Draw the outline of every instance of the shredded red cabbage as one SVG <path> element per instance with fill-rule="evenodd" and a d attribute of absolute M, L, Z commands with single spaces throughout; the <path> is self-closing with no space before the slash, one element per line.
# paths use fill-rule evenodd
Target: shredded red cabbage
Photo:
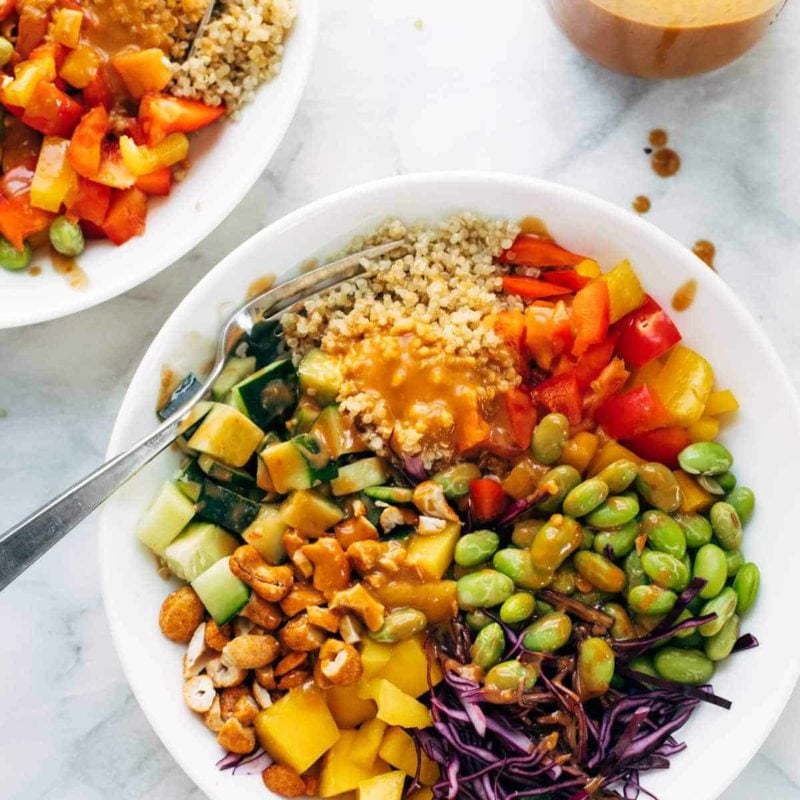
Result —
<path fill-rule="evenodd" d="M 242 755 L 233 753 L 228 753 L 215 764 L 220 771 L 231 770 L 231 775 L 237 775 L 241 774 L 245 775 L 258 774 L 272 764 L 274 760 L 261 748 L 259 748 L 251 754 Z"/>

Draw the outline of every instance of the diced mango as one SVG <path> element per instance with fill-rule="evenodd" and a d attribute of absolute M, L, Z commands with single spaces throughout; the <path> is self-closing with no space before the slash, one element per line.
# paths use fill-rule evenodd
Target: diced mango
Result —
<path fill-rule="evenodd" d="M 53 40 L 70 48 L 74 48 L 78 46 L 80 38 L 80 31 L 83 19 L 83 11 L 65 8 L 61 8 L 53 12 L 50 33 Z"/>
<path fill-rule="evenodd" d="M 355 684 L 350 686 L 334 686 L 325 691 L 325 697 L 328 707 L 338 727 L 344 729 L 353 729 L 365 721 L 374 718 L 377 711 L 376 703 L 370 699 L 364 699 L 358 696 L 358 688 Z"/>
<path fill-rule="evenodd" d="M 663 368 L 652 382 L 651 386 L 669 412 L 676 424 L 688 425 L 699 420 L 702 415 L 713 386 L 714 376 L 711 366 L 702 356 L 685 346 L 678 345 L 671 352 Z"/>
<path fill-rule="evenodd" d="M 603 445 L 595 456 L 590 464 L 587 472 L 588 476 L 593 476 L 597 474 L 610 464 L 621 459 L 627 459 L 632 461 L 637 464 L 643 463 L 643 459 L 614 440 L 609 440 Z"/>
<path fill-rule="evenodd" d="M 263 431 L 241 412 L 231 406 L 215 403 L 188 442 L 189 449 L 209 454 L 230 466 L 241 467 L 247 463 L 264 436 Z"/>
<path fill-rule="evenodd" d="M 418 765 L 417 748 L 411 735 L 399 727 L 390 727 L 386 732 L 379 750 L 379 757 L 388 764 L 401 770 L 412 777 L 416 774 Z M 439 767 L 421 751 L 421 762 L 419 766 L 420 780 L 424 785 L 433 785 L 439 778 Z"/>
<path fill-rule="evenodd" d="M 369 679 L 378 675 L 378 674 L 388 662 L 392 653 L 392 648 L 390 644 L 379 643 L 365 637 L 361 645 L 361 660 L 363 675 L 364 679 Z"/>
<path fill-rule="evenodd" d="M 738 410 L 739 404 L 737 399 L 731 390 L 728 389 L 724 390 L 714 391 L 709 395 L 704 412 L 704 416 L 716 416 Z"/>
<path fill-rule="evenodd" d="M 456 544 L 460 534 L 460 523 L 454 522 L 447 522 L 444 530 L 439 533 L 425 536 L 414 534 L 410 537 L 407 549 L 407 564 L 420 570 L 426 579 L 439 580 L 452 563 Z"/>
<path fill-rule="evenodd" d="M 376 676 L 388 680 L 408 695 L 416 698 L 429 690 L 428 679 L 428 661 L 424 646 L 424 635 L 419 635 L 390 646 L 390 657 Z M 434 685 L 438 684 L 442 679 L 441 671 L 437 663 L 431 663 L 431 678 Z"/>
<path fill-rule="evenodd" d="M 592 259 L 584 259 L 575 266 L 575 270 L 580 276 L 591 278 L 597 278 L 601 276 L 602 272 L 599 264 Z"/>
<path fill-rule="evenodd" d="M 702 417 L 698 421 L 689 425 L 687 431 L 693 442 L 704 442 L 713 441 L 719 433 L 720 428 L 720 424 L 719 420 L 713 417 Z"/>
<path fill-rule="evenodd" d="M 634 270 L 629 261 L 625 260 L 618 264 L 603 277 L 608 287 L 610 304 L 610 323 L 614 323 L 630 312 L 640 307 L 646 301 L 646 295 Z"/>
<path fill-rule="evenodd" d="M 430 623 L 436 623 L 447 622 L 457 614 L 456 582 L 451 580 L 432 581 L 421 583 L 399 580 L 389 582 L 385 586 L 374 589 L 374 593 L 380 601 L 390 608 L 413 607 L 423 612 Z"/>
<path fill-rule="evenodd" d="M 325 754 L 320 775 L 319 796 L 324 798 L 331 797 L 356 789 L 360 783 L 388 771 L 386 764 L 379 759 L 369 768 L 362 767 L 354 763 L 349 757 L 349 751 L 357 735 L 357 731 L 342 731 L 340 738 Z"/>
<path fill-rule="evenodd" d="M 663 364 L 660 360 L 656 359 L 642 366 L 634 371 L 631 379 L 626 388 L 631 389 L 644 385 L 652 385 L 663 368 Z"/>
<path fill-rule="evenodd" d="M 577 433 L 564 444 L 561 456 L 560 463 L 572 466 L 581 473 L 585 472 L 592 459 L 598 450 L 599 442 L 598 436 L 586 431 L 582 431 Z"/>
<path fill-rule="evenodd" d="M 674 474 L 681 490 L 681 500 L 680 511 L 686 513 L 694 513 L 704 510 L 712 505 L 716 498 L 699 485 L 695 479 L 681 470 L 675 470 Z"/>
<path fill-rule="evenodd" d="M 272 705 L 259 713 L 255 721 L 256 732 L 261 745 L 272 758 L 295 769 L 298 773 L 302 773 L 338 742 L 341 735 L 339 730 L 321 692 L 314 687 L 292 689 Z M 358 781 L 353 785 L 340 790 L 345 791 L 357 785 Z"/>
<path fill-rule="evenodd" d="M 405 774 L 400 771 L 392 771 L 361 782 L 358 786 L 357 800 L 402 800 L 405 778 Z"/>
<path fill-rule="evenodd" d="M 360 683 L 359 695 L 363 698 L 371 698 L 377 702 L 377 718 L 391 725 L 396 725 L 406 728 L 421 728 L 428 727 L 432 722 L 430 712 L 427 707 L 383 677 Z"/>
<path fill-rule="evenodd" d="M 165 88 L 172 79 L 173 75 L 173 68 L 170 61 L 159 48 L 149 48 L 143 50 L 122 52 L 112 57 L 111 62 L 131 96 L 138 99 L 149 93 L 158 92 Z"/>
<path fill-rule="evenodd" d="M 371 719 L 363 723 L 358 730 L 349 750 L 349 758 L 359 766 L 368 768 L 372 766 L 376 759 L 387 727 L 386 723 L 378 719 Z"/>

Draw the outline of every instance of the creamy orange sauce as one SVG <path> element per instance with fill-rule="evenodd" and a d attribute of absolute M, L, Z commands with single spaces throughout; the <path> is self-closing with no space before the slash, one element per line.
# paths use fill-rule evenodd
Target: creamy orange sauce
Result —
<path fill-rule="evenodd" d="M 179 377 L 172 369 L 166 366 L 162 366 L 160 376 L 159 391 L 156 408 L 161 409 L 168 401 L 179 382 Z"/>
<path fill-rule="evenodd" d="M 519 221 L 521 233 L 536 235 L 545 238 L 550 239 L 552 238 L 546 224 L 541 218 L 533 216 L 528 216 Z"/>
<path fill-rule="evenodd" d="M 690 279 L 680 286 L 675 292 L 672 299 L 672 307 L 677 311 L 686 311 L 691 305 L 695 298 L 698 286 L 696 279 Z"/>
<path fill-rule="evenodd" d="M 716 253 L 716 249 L 713 243 L 707 240 L 697 240 L 692 249 L 693 253 L 706 263 L 710 268 L 715 269 L 714 265 L 714 261 Z"/>
<path fill-rule="evenodd" d="M 252 281 L 248 286 L 245 299 L 250 300 L 267 291 L 272 288 L 275 282 L 275 274 L 266 274 Z"/>
<path fill-rule="evenodd" d="M 50 256 L 55 271 L 65 277 L 71 287 L 78 290 L 82 290 L 88 288 L 88 277 L 78 264 L 75 259 L 66 257 L 58 253 L 51 248 Z"/>

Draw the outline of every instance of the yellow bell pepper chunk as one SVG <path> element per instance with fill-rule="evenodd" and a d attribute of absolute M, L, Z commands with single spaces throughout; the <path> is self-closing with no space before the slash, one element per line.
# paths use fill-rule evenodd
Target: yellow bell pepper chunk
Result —
<path fill-rule="evenodd" d="M 261 745 L 272 758 L 295 769 L 298 773 L 302 773 L 338 742 L 341 735 L 320 691 L 313 687 L 292 689 L 270 707 L 260 712 L 255 721 L 256 732 Z M 357 782 L 348 788 L 356 788 Z"/>
<path fill-rule="evenodd" d="M 706 442 L 713 441 L 718 436 L 720 428 L 720 424 L 719 420 L 713 417 L 702 417 L 700 420 L 688 426 L 687 431 L 693 442 Z"/>
<path fill-rule="evenodd" d="M 91 46 L 81 44 L 69 53 L 62 64 L 59 74 L 62 79 L 75 88 L 84 89 L 94 78 L 102 61 L 101 55 Z"/>
<path fill-rule="evenodd" d="M 381 745 L 387 727 L 386 723 L 378 719 L 372 719 L 363 723 L 358 730 L 349 750 L 349 759 L 360 766 L 368 768 L 372 766 L 378 756 L 378 751 Z"/>
<path fill-rule="evenodd" d="M 377 702 L 377 718 L 389 724 L 409 728 L 424 728 L 431 725 L 432 721 L 429 709 L 421 703 L 384 678 L 377 678 L 360 684 L 359 694 L 363 699 L 370 698 Z"/>
<path fill-rule="evenodd" d="M 137 145 L 132 138 L 124 135 L 120 137 L 119 143 L 123 162 L 129 171 L 138 176 L 148 174 L 160 168 L 171 166 L 185 159 L 188 154 L 189 146 L 189 140 L 185 134 L 177 132 L 169 135 L 162 141 L 153 146 Z"/>
<path fill-rule="evenodd" d="M 67 195 L 77 187 L 77 176 L 67 157 L 69 140 L 47 135 L 43 141 L 31 186 L 31 205 L 52 212 L 58 212 Z"/>
<path fill-rule="evenodd" d="M 361 782 L 358 786 L 357 796 L 358 800 L 402 800 L 405 778 L 405 774 L 400 771 L 393 771 Z"/>
<path fill-rule="evenodd" d="M 2 92 L 4 102 L 10 105 L 26 107 L 37 85 L 43 81 L 54 81 L 56 74 L 55 60 L 51 54 L 45 54 L 34 60 L 24 61 L 16 65 L 14 69 L 14 79 L 5 85 Z"/>
<path fill-rule="evenodd" d="M 591 461 L 598 449 L 599 445 L 599 439 L 597 435 L 585 431 L 581 431 L 576 434 L 566 442 L 562 450 L 560 463 L 572 466 L 581 473 L 585 472 Z"/>
<path fill-rule="evenodd" d="M 636 388 L 643 385 L 653 385 L 653 383 L 661 372 L 663 368 L 663 364 L 660 360 L 656 359 L 635 370 L 630 381 L 626 387 L 626 390 Z"/>
<path fill-rule="evenodd" d="M 138 99 L 149 93 L 159 92 L 167 86 L 173 77 L 173 68 L 171 62 L 159 48 L 150 48 L 144 50 L 120 53 L 112 58 L 111 63 L 121 78 L 131 96 Z"/>
<path fill-rule="evenodd" d="M 362 723 L 375 717 L 377 710 L 376 703 L 371 699 L 363 699 L 358 696 L 358 685 L 349 686 L 335 686 L 326 690 L 325 697 L 328 707 L 338 727 L 342 729 L 350 729 L 355 728 Z"/>
<path fill-rule="evenodd" d="M 599 264 L 594 259 L 584 259 L 575 266 L 575 270 L 579 275 L 593 279 L 601 276 L 602 272 Z"/>
<path fill-rule="evenodd" d="M 80 38 L 80 32 L 83 19 L 83 12 L 75 9 L 62 8 L 55 11 L 53 14 L 50 30 L 51 37 L 57 42 L 70 48 L 74 48 L 78 46 Z"/>
<path fill-rule="evenodd" d="M 608 287 L 610 303 L 610 323 L 614 323 L 630 312 L 638 308 L 645 302 L 646 296 L 639 280 L 629 261 L 625 260 L 618 264 L 603 277 Z"/>
<path fill-rule="evenodd" d="M 411 736 L 400 727 L 390 727 L 386 732 L 379 750 L 379 757 L 388 764 L 401 770 L 412 777 L 416 774 L 418 765 L 417 749 Z M 439 778 L 439 767 L 420 750 L 421 761 L 419 765 L 420 781 L 426 785 L 431 785 L 437 782 Z"/>
<path fill-rule="evenodd" d="M 681 498 L 680 511 L 686 513 L 695 513 L 706 509 L 714 503 L 716 498 L 700 486 L 694 478 L 681 470 L 675 470 L 674 474 L 681 490 Z"/>
<path fill-rule="evenodd" d="M 325 798 L 334 796 L 357 789 L 359 784 L 371 778 L 389 771 L 387 765 L 378 758 L 373 765 L 367 768 L 358 765 L 349 758 L 349 753 L 358 732 L 349 730 L 341 732 L 340 738 L 325 754 L 320 775 L 319 796 Z"/>
<path fill-rule="evenodd" d="M 428 672 L 429 666 L 424 645 L 425 635 L 420 634 L 390 646 L 390 656 L 384 666 L 376 673 L 375 677 L 384 678 L 409 695 L 416 698 L 429 690 L 428 679 Z M 430 666 L 431 679 L 434 686 L 441 682 L 442 674 L 437 663 L 433 662 Z"/>
<path fill-rule="evenodd" d="M 389 661 L 392 654 L 392 645 L 376 642 L 366 637 L 361 644 L 361 654 L 362 674 L 365 679 L 369 679 L 378 675 L 378 674 Z"/>
<path fill-rule="evenodd" d="M 441 579 L 445 572 L 452 563 L 456 544 L 460 535 L 460 522 L 447 522 L 444 530 L 439 533 L 423 536 L 416 533 L 409 538 L 406 562 L 408 566 L 418 568 L 426 579 L 435 580 Z"/>
<path fill-rule="evenodd" d="M 704 416 L 714 417 L 725 413 L 729 413 L 738 410 L 739 404 L 737 399 L 731 390 L 728 389 L 711 392 L 705 406 Z"/>
<path fill-rule="evenodd" d="M 627 459 L 637 464 L 644 463 L 644 460 L 628 449 L 621 445 L 616 440 L 610 440 L 603 445 L 590 464 L 587 472 L 587 476 L 591 477 L 597 474 L 610 464 L 621 459 Z"/>
<path fill-rule="evenodd" d="M 688 425 L 699 420 L 702 415 L 713 386 L 714 376 L 711 366 L 703 357 L 688 347 L 678 345 L 671 352 L 663 368 L 652 382 L 651 386 L 671 415 L 676 424 Z"/>

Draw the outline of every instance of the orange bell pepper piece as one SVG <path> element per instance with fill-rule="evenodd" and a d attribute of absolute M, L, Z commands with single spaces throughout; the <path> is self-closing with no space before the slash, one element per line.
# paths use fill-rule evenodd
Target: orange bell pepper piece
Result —
<path fill-rule="evenodd" d="M 168 167 L 163 167 L 150 173 L 137 177 L 135 186 L 150 196 L 168 196 L 171 190 L 172 170 Z"/>
<path fill-rule="evenodd" d="M 148 143 L 152 145 L 162 141 L 171 133 L 178 132 L 187 133 L 195 131 L 212 123 L 223 115 L 225 111 L 224 106 L 212 107 L 198 101 L 161 94 L 146 94 L 140 103 L 139 116 Z"/>
<path fill-rule="evenodd" d="M 147 212 L 147 196 L 139 189 L 134 187 L 122 191 L 114 192 L 108 212 L 101 228 L 111 241 L 119 245 L 144 232 Z"/>
<path fill-rule="evenodd" d="M 533 430 L 537 420 L 537 416 L 530 390 L 525 387 L 514 387 L 507 392 L 504 397 L 505 407 L 509 422 L 510 429 L 516 443 L 521 449 L 527 449 L 531 444 Z"/>
<path fill-rule="evenodd" d="M 90 178 L 97 174 L 100 168 L 104 140 L 109 129 L 109 114 L 103 106 L 98 106 L 86 112 L 76 127 L 69 145 L 68 156 L 71 164 L 78 174 Z"/>
<path fill-rule="evenodd" d="M 44 40 L 48 30 L 49 22 L 48 13 L 32 3 L 25 3 L 20 9 L 16 47 L 16 52 L 25 60 L 37 46 Z"/>
<path fill-rule="evenodd" d="M 497 481 L 490 478 L 478 478 L 470 482 L 470 500 L 473 514 L 478 522 L 487 522 L 497 517 L 504 509 L 507 501 L 502 485 Z"/>
<path fill-rule="evenodd" d="M 46 136 L 44 139 L 31 186 L 31 204 L 35 207 L 57 213 L 68 194 L 75 189 L 77 182 L 77 176 L 68 159 L 67 155 L 69 141 L 60 137 Z"/>
<path fill-rule="evenodd" d="M 503 290 L 508 293 L 517 295 L 526 299 L 535 300 L 558 296 L 573 293 L 570 289 L 535 278 L 524 276 L 514 276 L 503 276 Z"/>
<path fill-rule="evenodd" d="M 590 346 L 603 342 L 608 333 L 610 308 L 610 302 L 608 286 L 605 282 L 598 280 L 588 284 L 576 293 L 572 306 L 572 318 L 576 334 L 572 350 L 572 354 L 579 357 L 583 355 Z"/>
<path fill-rule="evenodd" d="M 30 193 L 27 191 L 10 197 L 0 193 L 0 232 L 17 250 L 22 251 L 28 238 L 47 229 L 53 217 L 50 213 L 32 206 L 30 200 Z"/>
<path fill-rule="evenodd" d="M 119 75 L 131 96 L 136 99 L 142 98 L 145 94 L 159 92 L 167 86 L 172 79 L 173 71 L 169 60 L 159 48 L 150 48 L 132 52 L 125 52 L 115 55 L 110 62 Z"/>
<path fill-rule="evenodd" d="M 88 221 L 98 226 L 102 225 L 106 217 L 110 204 L 112 192 L 111 188 L 79 176 L 75 191 L 70 193 L 65 200 L 67 216 L 72 219 Z"/>
<path fill-rule="evenodd" d="M 108 81 L 105 64 L 101 63 L 97 66 L 94 76 L 83 89 L 83 97 L 86 105 L 92 107 L 101 105 L 110 111 L 113 106 L 114 100 Z"/>
<path fill-rule="evenodd" d="M 43 81 L 37 84 L 26 106 L 22 119 L 23 123 L 45 135 L 69 138 L 77 125 L 83 112 L 82 106 L 71 97 L 51 83 Z"/>
<path fill-rule="evenodd" d="M 511 248 L 500 254 L 500 260 L 504 263 L 534 267 L 572 267 L 583 261 L 585 257 L 571 252 L 561 247 L 551 240 L 540 238 L 534 234 L 518 234 Z"/>

